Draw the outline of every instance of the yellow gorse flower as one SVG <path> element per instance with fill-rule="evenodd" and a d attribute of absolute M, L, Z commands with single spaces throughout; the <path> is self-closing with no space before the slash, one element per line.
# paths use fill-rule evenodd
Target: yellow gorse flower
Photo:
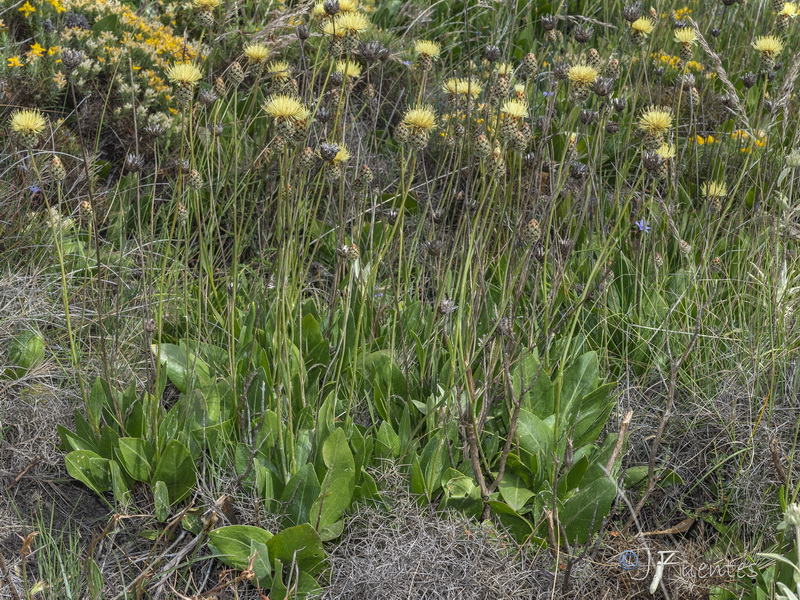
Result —
<path fill-rule="evenodd" d="M 202 79 L 202 72 L 194 63 L 179 63 L 172 66 L 166 73 L 168 79 L 175 84 L 187 87 L 193 87 Z"/>
<path fill-rule="evenodd" d="M 263 63 L 269 58 L 270 52 L 269 48 L 265 45 L 260 43 L 253 43 L 246 45 L 243 49 L 243 55 L 250 61 L 257 64 Z"/>
<path fill-rule="evenodd" d="M 23 13 L 24 17 L 27 19 L 32 13 L 36 12 L 36 8 L 30 4 L 27 0 L 18 10 Z"/>
<path fill-rule="evenodd" d="M 567 72 L 567 77 L 574 82 L 581 85 L 588 85 L 594 82 L 597 78 L 599 74 L 595 68 L 587 65 L 576 65 L 569 68 Z"/>
<path fill-rule="evenodd" d="M 359 64 L 349 60 L 344 61 L 338 61 L 336 65 L 336 72 L 341 74 L 345 79 L 352 78 L 358 78 L 362 72 L 362 68 Z"/>
<path fill-rule="evenodd" d="M 266 101 L 263 107 L 266 112 L 272 117 L 278 119 L 285 119 L 304 120 L 308 115 L 308 111 L 301 101 L 294 97 L 286 95 L 271 95 Z"/>
<path fill-rule="evenodd" d="M 419 40 L 414 43 L 414 49 L 415 53 L 421 56 L 426 56 L 435 59 L 439 57 L 441 52 L 441 46 L 435 42 L 427 40 Z"/>
<path fill-rule="evenodd" d="M 655 26 L 654 22 L 650 19 L 643 16 L 631 23 L 631 27 L 633 31 L 641 35 L 648 35 L 653 32 Z"/>
<path fill-rule="evenodd" d="M 529 107 L 527 102 L 515 99 L 505 100 L 501 106 L 501 113 L 513 119 L 518 120 L 525 118 L 528 114 Z"/>
<path fill-rule="evenodd" d="M 662 133 L 666 131 L 671 127 L 673 120 L 672 111 L 667 107 L 651 106 L 644 110 L 638 121 L 639 128 L 650 133 Z"/>
<path fill-rule="evenodd" d="M 38 135 L 45 129 L 47 121 L 43 114 L 37 110 L 23 109 L 25 110 L 18 110 L 12 113 L 9 121 L 11 129 L 16 133 L 26 135 Z"/>
<path fill-rule="evenodd" d="M 7 60 L 7 67 L 22 67 L 23 65 L 18 55 L 10 57 Z"/>
<path fill-rule="evenodd" d="M 770 35 L 768 36 L 762 36 L 757 38 L 753 44 L 753 47 L 758 51 L 764 54 L 771 55 L 775 55 L 780 54 L 784 47 L 782 41 L 774 36 Z"/>
<path fill-rule="evenodd" d="M 406 112 L 402 121 L 407 126 L 414 129 L 422 131 L 431 131 L 436 125 L 436 115 L 431 105 L 417 105 Z"/>

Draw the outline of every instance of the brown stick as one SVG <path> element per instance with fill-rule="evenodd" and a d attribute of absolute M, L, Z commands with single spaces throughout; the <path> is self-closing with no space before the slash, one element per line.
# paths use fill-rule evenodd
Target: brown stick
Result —
<path fill-rule="evenodd" d="M 5 562 L 3 556 L 2 552 L 0 552 L 0 576 L 9 588 L 13 600 L 21 600 L 21 599 L 12 581 L 8 570 Z"/>
<path fill-rule="evenodd" d="M 19 473 L 14 479 L 11 483 L 6 486 L 6 490 L 9 490 L 21 480 L 37 463 L 41 461 L 42 457 L 41 455 L 36 455 Z"/>
<path fill-rule="evenodd" d="M 618 458 L 622 448 L 626 434 L 632 419 L 633 411 L 629 410 L 625 415 L 620 425 L 620 428 L 617 440 L 611 456 L 608 461 L 605 468 L 605 472 L 610 475 L 613 468 L 614 464 Z"/>

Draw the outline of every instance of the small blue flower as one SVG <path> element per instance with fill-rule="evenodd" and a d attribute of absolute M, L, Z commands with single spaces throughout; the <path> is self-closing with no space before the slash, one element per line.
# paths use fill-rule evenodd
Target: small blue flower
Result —
<path fill-rule="evenodd" d="M 545 91 L 543 91 L 542 94 L 544 97 L 548 97 L 555 96 L 555 92 L 549 91 L 551 92 Z"/>
<path fill-rule="evenodd" d="M 41 187 L 37 185 L 30 185 L 28 189 L 33 194 L 37 194 L 42 191 Z"/>
<path fill-rule="evenodd" d="M 643 219 L 639 220 L 634 223 L 640 232 L 646 233 L 652 230 L 651 229 L 651 228 L 647 222 Z"/>

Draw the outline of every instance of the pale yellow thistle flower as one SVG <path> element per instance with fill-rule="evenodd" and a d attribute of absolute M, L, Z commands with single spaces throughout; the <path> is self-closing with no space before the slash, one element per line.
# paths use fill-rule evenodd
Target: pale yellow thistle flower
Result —
<path fill-rule="evenodd" d="M 797 16 L 799 12 L 797 4 L 792 2 L 786 2 L 782 10 L 780 11 L 779 16 L 784 16 L 788 17 L 793 18 Z"/>
<path fill-rule="evenodd" d="M 654 29 L 655 25 L 654 21 L 649 18 L 642 16 L 636 20 L 631 23 L 631 27 L 634 32 L 642 36 L 646 36 L 652 33 Z"/>
<path fill-rule="evenodd" d="M 346 32 L 352 35 L 356 35 L 369 27 L 370 23 L 369 19 L 362 13 L 358 12 L 347 12 L 336 16 L 334 20 L 334 24 L 335 28 L 344 30 Z"/>
<path fill-rule="evenodd" d="M 441 55 L 441 45 L 435 42 L 427 40 L 417 40 L 414 44 L 414 50 L 417 55 L 428 57 L 435 60 Z"/>
<path fill-rule="evenodd" d="M 339 9 L 340 13 L 347 13 L 352 12 L 357 10 L 359 6 L 358 0 L 339 0 Z"/>
<path fill-rule="evenodd" d="M 211 11 L 218 7 L 221 3 L 221 0 L 193 0 L 193 6 L 197 9 L 203 11 Z"/>
<path fill-rule="evenodd" d="M 681 27 L 675 31 L 674 38 L 676 42 L 683 44 L 693 44 L 698 40 L 697 32 L 693 28 L 689 27 Z"/>
<path fill-rule="evenodd" d="M 265 62 L 269 57 L 270 53 L 269 49 L 266 45 L 259 43 L 252 43 L 244 46 L 243 51 L 244 56 L 251 62 L 257 64 Z"/>
<path fill-rule="evenodd" d="M 362 72 L 362 68 L 359 64 L 349 60 L 344 61 L 338 61 L 336 65 L 336 72 L 340 73 L 345 79 L 352 78 L 358 78 Z"/>
<path fill-rule="evenodd" d="M 667 107 L 651 106 L 644 110 L 638 121 L 638 127 L 643 130 L 649 133 L 657 134 L 665 132 L 671 127 L 673 120 L 672 111 Z"/>
<path fill-rule="evenodd" d="M 503 77 L 510 77 L 513 72 L 513 66 L 509 63 L 499 63 L 496 68 L 496 72 Z"/>
<path fill-rule="evenodd" d="M 665 143 L 658 148 L 655 152 L 658 156 L 665 160 L 676 157 L 676 148 L 673 144 Z"/>
<path fill-rule="evenodd" d="M 297 98 L 286 95 L 273 95 L 268 98 L 263 106 L 264 110 L 272 117 L 278 119 L 286 119 L 303 120 L 308 114 L 308 110 Z"/>
<path fill-rule="evenodd" d="M 476 97 L 482 92 L 482 86 L 475 80 L 467 78 L 451 78 L 446 80 L 443 86 L 444 91 L 450 94 L 458 96 L 459 95 Z"/>
<path fill-rule="evenodd" d="M 581 85 L 590 85 L 596 80 L 599 74 L 595 68 L 587 65 L 576 65 L 569 68 L 567 72 L 567 77 L 574 82 Z"/>
<path fill-rule="evenodd" d="M 757 38 L 753 44 L 753 48 L 765 55 L 774 56 L 781 53 L 784 47 L 782 41 L 774 36 L 770 35 L 768 36 L 762 36 Z"/>
<path fill-rule="evenodd" d="M 47 121 L 43 114 L 38 110 L 26 110 L 18 110 L 12 113 L 9 121 L 11 129 L 17 134 L 29 136 L 37 136 L 44 131 Z"/>
<path fill-rule="evenodd" d="M 347 35 L 347 31 L 343 28 L 339 27 L 336 19 L 331 19 L 326 22 L 323 26 L 322 30 L 324 35 L 331 37 L 339 38 L 343 38 Z"/>
<path fill-rule="evenodd" d="M 505 100 L 501 106 L 501 113 L 515 120 L 519 120 L 527 117 L 529 108 L 527 102 L 515 99 Z"/>
<path fill-rule="evenodd" d="M 405 114 L 402 122 L 410 128 L 422 131 L 431 131 L 436 125 L 436 115 L 431 105 L 418 105 L 410 109 Z"/>
<path fill-rule="evenodd" d="M 723 198 L 727 196 L 728 192 L 726 184 L 720 181 L 710 181 L 708 182 L 704 182 L 701 186 L 701 192 L 704 197 L 713 198 Z"/>
<path fill-rule="evenodd" d="M 267 65 L 266 72 L 276 79 L 281 80 L 287 79 L 291 77 L 291 72 L 289 64 L 283 61 L 273 61 Z"/>
<path fill-rule="evenodd" d="M 341 163 L 346 161 L 350 159 L 351 155 L 348 150 L 344 145 L 340 145 L 337 153 L 331 162 L 336 163 Z"/>
<path fill-rule="evenodd" d="M 193 87 L 202 79 L 202 72 L 195 64 L 189 63 L 179 63 L 174 65 L 167 71 L 166 75 L 169 80 L 174 83 L 186 87 Z"/>

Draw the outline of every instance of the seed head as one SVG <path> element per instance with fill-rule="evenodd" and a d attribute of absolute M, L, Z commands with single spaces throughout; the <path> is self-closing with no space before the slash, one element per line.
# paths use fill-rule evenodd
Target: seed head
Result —
<path fill-rule="evenodd" d="M 436 115 L 431 105 L 417 105 L 406 112 L 402 121 L 405 125 L 413 130 L 426 131 L 432 130 L 436 125 Z"/>
<path fill-rule="evenodd" d="M 202 72 L 194 63 L 179 63 L 172 66 L 167 72 L 167 78 L 175 84 L 187 87 L 193 87 L 199 82 L 202 77 Z"/>
<path fill-rule="evenodd" d="M 670 128 L 672 124 L 673 118 L 672 112 L 668 107 L 650 106 L 641 115 L 638 122 L 638 127 L 646 132 L 656 134 L 662 134 Z"/>
<path fill-rule="evenodd" d="M 763 54 L 770 56 L 775 56 L 781 53 L 784 47 L 782 41 L 774 36 L 771 35 L 767 36 L 762 36 L 757 38 L 753 44 L 755 49 Z"/>
<path fill-rule="evenodd" d="M 595 68 L 587 65 L 574 65 L 567 70 L 567 78 L 580 85 L 590 85 L 596 80 L 599 74 Z"/>
<path fill-rule="evenodd" d="M 636 3 L 637 4 L 627 5 L 623 8 L 623 16 L 625 20 L 632 23 L 641 17 L 642 11 L 640 4 Z"/>

